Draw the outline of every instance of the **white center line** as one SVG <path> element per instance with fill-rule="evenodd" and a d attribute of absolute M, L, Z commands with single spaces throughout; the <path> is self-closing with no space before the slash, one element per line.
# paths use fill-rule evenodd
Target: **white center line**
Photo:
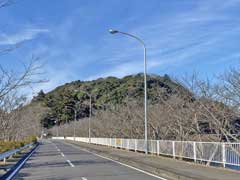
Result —
<path fill-rule="evenodd" d="M 87 180 L 87 178 L 85 177 L 80 178 L 83 180 Z"/>
<path fill-rule="evenodd" d="M 66 160 L 69 164 L 71 167 L 75 167 L 71 162 L 70 160 Z"/>
<path fill-rule="evenodd" d="M 71 162 L 70 160 L 66 160 L 69 164 L 71 167 L 75 167 Z M 61 152 L 61 156 L 64 157 L 66 156 L 62 153 L 64 152 Z M 60 152 L 60 150 L 56 145 L 57 150 Z M 88 180 L 86 178 L 82 180 Z M 84 177 L 83 176 L 83 178 L 84 178 Z"/>
<path fill-rule="evenodd" d="M 57 145 L 54 144 L 58 152 L 59 151 L 60 153 L 60 150 L 57 146 Z"/>

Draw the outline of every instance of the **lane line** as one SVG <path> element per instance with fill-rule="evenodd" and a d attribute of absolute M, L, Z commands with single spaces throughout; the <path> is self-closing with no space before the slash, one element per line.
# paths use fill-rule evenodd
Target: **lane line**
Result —
<path fill-rule="evenodd" d="M 53 143 L 55 146 L 58 152 L 60 152 L 60 150 L 55 143 Z"/>
<path fill-rule="evenodd" d="M 85 177 L 80 178 L 83 180 L 89 180 Z"/>
<path fill-rule="evenodd" d="M 71 167 L 75 167 L 73 163 L 69 160 L 65 158 L 65 159 L 69 164 Z M 65 156 L 63 152 L 61 152 L 61 156 L 64 157 L 65 157 Z M 55 143 L 55 145 L 56 147 L 59 152 L 60 152 L 60 150 L 57 146 Z M 87 180 L 87 179 L 86 178 L 86 180 Z"/>
<path fill-rule="evenodd" d="M 69 164 L 71 167 L 75 167 L 71 162 L 70 160 L 66 160 Z"/>
<path fill-rule="evenodd" d="M 116 163 L 121 165 L 135 170 L 140 172 L 144 174 L 146 174 L 150 176 L 154 177 L 161 180 L 168 180 L 168 179 L 158 176 L 143 170 L 137 168 L 126 164 L 112 159 L 101 155 L 95 153 L 85 149 L 83 149 L 78 146 L 77 147 L 83 151 L 87 152 L 94 155 L 102 158 Z M 69 144 L 71 145 L 76 147 L 76 145 Z"/>

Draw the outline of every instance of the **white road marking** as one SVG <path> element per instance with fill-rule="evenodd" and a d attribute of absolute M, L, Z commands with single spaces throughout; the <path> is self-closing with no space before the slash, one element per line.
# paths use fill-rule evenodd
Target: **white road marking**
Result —
<path fill-rule="evenodd" d="M 58 152 L 60 152 L 60 149 L 56 146 L 58 145 L 54 144 Z"/>
<path fill-rule="evenodd" d="M 87 180 L 87 178 L 85 177 L 80 178 L 83 180 Z"/>
<path fill-rule="evenodd" d="M 71 161 L 66 159 L 66 160 L 69 164 L 71 167 L 75 167 L 74 164 L 73 165 Z M 61 156 L 64 157 L 66 156 L 62 153 L 64 152 L 61 152 Z M 56 146 L 58 145 L 55 145 L 58 151 L 60 152 L 60 149 Z M 87 179 L 86 178 L 86 180 L 87 180 Z"/>
<path fill-rule="evenodd" d="M 137 168 L 126 164 L 120 162 L 104 156 L 100 155 L 97 154 L 92 152 L 85 149 L 79 148 L 84 151 L 92 154 L 96 156 L 100 157 L 104 159 L 106 159 L 119 164 L 123 166 L 126 166 L 127 167 L 135 170 L 148 175 L 156 178 L 162 180 L 168 180 L 164 178 L 153 174 Z"/>
<path fill-rule="evenodd" d="M 66 160 L 69 164 L 71 167 L 75 167 L 71 162 L 70 160 Z"/>

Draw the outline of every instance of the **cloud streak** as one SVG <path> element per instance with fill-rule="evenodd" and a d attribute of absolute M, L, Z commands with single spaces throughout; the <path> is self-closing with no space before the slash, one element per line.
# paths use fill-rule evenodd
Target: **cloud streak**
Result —
<path fill-rule="evenodd" d="M 49 33 L 48 40 L 41 42 L 41 45 L 34 45 L 34 55 L 42 54 L 46 57 L 48 76 L 50 77 L 49 82 L 36 88 L 48 91 L 59 85 L 70 81 L 79 79 L 84 80 L 95 79 L 100 77 L 113 76 L 122 77 L 129 74 L 143 72 L 143 51 L 141 46 L 133 39 L 118 35 L 114 36 L 109 34 L 106 30 L 111 27 L 134 34 L 142 38 L 145 42 L 147 46 L 147 51 L 148 73 L 154 73 L 171 74 L 182 69 L 200 67 L 208 64 L 227 63 L 229 58 L 236 59 L 240 56 L 236 47 L 239 42 L 240 25 L 238 16 L 236 14 L 236 7 L 240 7 L 239 0 L 231 0 L 219 3 L 219 0 L 205 1 L 180 1 L 176 0 L 171 3 L 163 2 L 156 5 L 150 2 L 149 5 L 152 9 L 145 9 L 145 3 L 127 4 L 129 12 L 125 17 L 125 11 L 120 11 L 126 7 L 126 3 L 119 3 L 119 8 L 108 8 L 115 3 L 113 2 L 105 4 L 101 2 L 101 7 L 96 7 L 96 2 L 85 4 L 66 13 L 57 23 L 51 21 L 47 25 L 53 34 L 47 29 L 29 29 L 12 35 L 0 34 L 0 45 L 14 44 L 36 38 L 41 34 Z M 138 11 L 134 12 L 137 8 L 147 13 L 143 17 Z M 168 11 L 163 10 L 169 7 Z M 160 6 L 164 7 L 162 10 Z"/>
<path fill-rule="evenodd" d="M 26 29 L 22 31 L 15 34 L 10 34 L 0 33 L 0 45 L 13 45 L 21 43 L 25 41 L 28 41 L 34 39 L 39 35 L 44 33 L 48 33 L 50 32 L 49 29 L 33 28 L 29 28 L 31 29 Z"/>
<path fill-rule="evenodd" d="M 159 61 L 168 61 L 170 66 L 172 62 L 180 61 L 182 65 L 186 62 L 197 60 L 205 54 L 217 53 L 219 57 L 222 52 L 220 50 L 223 44 L 227 44 L 228 41 L 232 41 L 234 37 L 236 38 L 239 33 L 239 27 L 240 29 L 238 18 L 231 12 L 232 8 L 240 5 L 240 0 L 234 0 L 227 3 L 218 3 L 218 1 L 214 1 L 205 3 L 200 3 L 192 10 L 185 12 L 176 13 L 168 18 L 164 19 L 160 23 L 155 20 L 146 25 L 130 29 L 130 32 L 134 32 L 138 34 L 142 34 L 146 40 L 149 50 L 149 59 L 159 59 Z M 163 63 L 155 63 L 161 66 L 167 64 L 167 62 Z M 226 45 L 226 48 L 230 48 L 230 45 Z M 219 8 L 215 8 L 217 4 Z"/>

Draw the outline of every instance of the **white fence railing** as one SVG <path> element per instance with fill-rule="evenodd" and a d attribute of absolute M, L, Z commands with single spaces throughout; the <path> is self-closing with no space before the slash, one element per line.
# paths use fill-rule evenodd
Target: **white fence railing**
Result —
<path fill-rule="evenodd" d="M 230 165 L 239 166 L 240 168 L 240 143 L 236 143 L 208 142 L 181 141 L 157 140 L 148 140 L 148 152 L 159 155 L 163 155 L 172 156 L 173 158 L 178 157 L 192 160 L 196 162 L 201 161 L 208 163 L 208 164 L 213 163 L 221 163 L 224 168 L 226 164 Z M 91 139 L 84 137 L 66 137 L 65 139 L 70 140 L 83 142 L 95 144 L 108 146 L 142 152 L 145 150 L 145 141 L 142 139 L 132 139 L 110 138 L 91 138 Z M 64 139 L 63 137 L 53 137 L 53 139 Z"/>

